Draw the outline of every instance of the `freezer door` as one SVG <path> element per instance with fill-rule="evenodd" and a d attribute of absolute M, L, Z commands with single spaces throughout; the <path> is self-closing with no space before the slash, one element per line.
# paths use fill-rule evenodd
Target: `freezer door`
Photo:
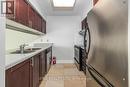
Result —
<path fill-rule="evenodd" d="M 95 69 L 90 65 L 88 65 L 87 68 L 89 73 L 96 82 L 102 87 L 114 87 L 108 80 Z"/>

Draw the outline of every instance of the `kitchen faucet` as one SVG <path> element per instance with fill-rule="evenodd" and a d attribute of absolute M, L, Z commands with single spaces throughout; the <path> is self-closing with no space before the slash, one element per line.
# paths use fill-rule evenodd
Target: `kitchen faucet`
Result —
<path fill-rule="evenodd" d="M 20 52 L 23 53 L 24 53 L 24 50 L 25 46 L 28 46 L 28 44 L 23 44 L 21 45 L 20 46 Z"/>

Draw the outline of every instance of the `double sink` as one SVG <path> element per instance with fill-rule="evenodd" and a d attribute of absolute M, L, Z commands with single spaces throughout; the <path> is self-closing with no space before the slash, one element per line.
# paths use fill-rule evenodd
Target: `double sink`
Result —
<path fill-rule="evenodd" d="M 25 54 L 34 52 L 41 49 L 42 48 L 30 48 L 26 49 L 22 50 L 24 51 L 18 50 L 11 52 L 9 53 L 12 54 Z"/>

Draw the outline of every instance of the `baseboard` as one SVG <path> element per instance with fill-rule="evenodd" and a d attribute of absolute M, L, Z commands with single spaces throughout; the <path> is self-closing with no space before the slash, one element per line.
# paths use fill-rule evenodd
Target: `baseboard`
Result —
<path fill-rule="evenodd" d="M 74 63 L 74 60 L 57 60 L 57 63 Z"/>

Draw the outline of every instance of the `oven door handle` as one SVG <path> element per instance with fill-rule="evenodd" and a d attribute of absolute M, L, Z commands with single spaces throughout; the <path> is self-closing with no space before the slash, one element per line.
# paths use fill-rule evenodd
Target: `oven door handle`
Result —
<path fill-rule="evenodd" d="M 87 66 L 88 70 L 90 74 L 99 85 L 101 85 L 101 87 L 114 87 L 109 81 L 98 72 L 91 66 Z M 102 81 L 102 82 L 94 75 L 95 73 Z M 102 83 L 103 81 L 105 84 L 105 85 Z M 94 73 L 94 74 L 93 75 L 93 73 Z"/>

